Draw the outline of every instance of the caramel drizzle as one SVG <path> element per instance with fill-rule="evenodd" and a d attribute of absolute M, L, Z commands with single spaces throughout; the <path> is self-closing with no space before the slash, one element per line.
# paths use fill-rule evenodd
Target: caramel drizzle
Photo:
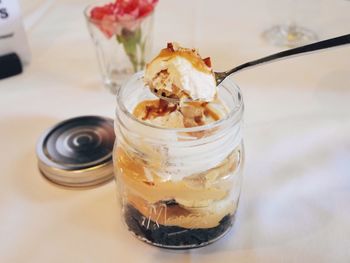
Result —
<path fill-rule="evenodd" d="M 154 59 L 152 60 L 150 64 L 151 64 L 156 60 L 160 58 L 167 60 L 168 60 L 174 57 L 179 56 L 184 58 L 187 60 L 199 71 L 212 74 L 211 65 L 211 61 L 209 57 L 202 59 L 199 55 L 195 49 L 191 49 L 181 48 L 175 50 L 173 45 L 172 43 L 168 43 L 167 48 L 162 49 L 158 56 Z"/>
<path fill-rule="evenodd" d="M 184 118 L 184 127 L 190 127 L 201 126 L 206 124 L 204 117 L 209 117 L 215 121 L 219 120 L 220 118 L 219 114 L 217 113 L 210 107 L 208 102 L 188 102 L 186 106 L 182 107 L 178 107 L 178 105 L 169 103 L 164 100 L 159 99 L 155 100 L 147 100 L 143 101 L 137 105 L 133 112 L 133 115 L 138 118 L 144 120 L 151 120 L 155 118 L 167 115 L 177 110 L 181 112 Z"/>
<path fill-rule="evenodd" d="M 164 100 L 159 99 L 157 100 L 145 100 L 138 104 L 134 110 L 133 115 L 144 120 L 150 120 L 155 118 L 158 117 L 164 116 L 173 112 L 177 109 L 177 104 L 171 104 Z"/>

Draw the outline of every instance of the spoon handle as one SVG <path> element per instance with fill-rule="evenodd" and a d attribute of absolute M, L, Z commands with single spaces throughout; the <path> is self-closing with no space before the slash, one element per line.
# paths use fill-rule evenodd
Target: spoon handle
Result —
<path fill-rule="evenodd" d="M 321 41 L 291 49 L 287 50 L 277 53 L 255 60 L 242 64 L 230 70 L 224 72 L 220 72 L 216 73 L 217 84 L 221 83 L 225 78 L 234 73 L 241 70 L 255 66 L 265 64 L 269 62 L 280 60 L 286 58 L 292 57 L 297 55 L 301 55 L 307 54 L 314 51 L 321 50 L 334 47 L 343 45 L 350 44 L 350 34 L 349 34 Z"/>

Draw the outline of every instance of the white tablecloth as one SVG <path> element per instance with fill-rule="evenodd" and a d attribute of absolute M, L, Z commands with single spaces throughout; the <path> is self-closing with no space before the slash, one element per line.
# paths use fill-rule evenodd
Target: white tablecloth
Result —
<path fill-rule="evenodd" d="M 48 183 L 38 172 L 35 151 L 36 140 L 43 131 L 58 121 L 78 115 L 97 114 L 113 117 L 116 99 L 101 86 L 94 50 L 81 12 L 88 2 L 81 0 L 49 1 L 43 13 L 36 16 L 31 14 L 40 1 L 22 0 L 23 8 L 26 15 L 29 29 L 28 35 L 32 51 L 32 62 L 22 75 L 0 81 L 0 157 L 2 169 L 0 175 L 0 262 L 269 262 L 350 262 L 350 46 L 277 63 L 238 74 L 234 77 L 243 91 L 246 106 L 245 123 L 246 163 L 242 195 L 236 222 L 232 231 L 221 240 L 205 248 L 183 251 L 162 250 L 140 242 L 128 233 L 121 221 L 114 182 L 89 190 L 67 190 Z M 293 19 L 317 32 L 320 39 L 350 32 L 350 2 L 343 0 L 304 1 L 250 0 L 245 1 L 215 0 L 172 1 L 161 0 L 157 9 L 155 31 L 155 52 L 168 41 L 175 40 L 199 48 L 203 56 L 211 56 L 216 69 L 222 69 L 281 50 L 265 43 L 259 36 L 263 30 L 287 17 L 289 11 Z"/>

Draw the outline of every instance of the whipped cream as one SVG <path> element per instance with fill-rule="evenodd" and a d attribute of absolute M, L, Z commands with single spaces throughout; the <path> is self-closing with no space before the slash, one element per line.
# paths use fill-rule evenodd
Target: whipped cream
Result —
<path fill-rule="evenodd" d="M 208 58 L 203 60 L 196 50 L 183 48 L 179 47 L 174 44 L 168 44 L 167 48 L 162 50 L 158 56 L 149 63 L 146 67 L 144 79 L 145 83 L 151 88 L 166 92 L 167 95 L 171 94 L 181 98 L 183 94 L 193 100 L 206 101 L 213 101 L 217 92 L 217 87 L 215 77 L 210 65 L 210 59 Z"/>
<path fill-rule="evenodd" d="M 129 122 L 126 126 L 133 130 L 137 130 L 140 136 L 136 139 L 131 138 L 131 134 L 127 134 L 129 138 L 128 142 L 137 152 L 141 152 L 150 158 L 150 161 L 144 169 L 148 169 L 150 174 L 156 174 L 165 181 L 179 181 L 187 177 L 195 174 L 204 173 L 222 163 L 241 143 L 240 126 L 238 126 L 229 132 L 208 134 L 206 131 L 183 133 L 179 133 L 175 130 L 158 130 L 148 126 L 141 126 L 141 123 Z M 192 120 L 191 112 L 196 116 L 196 111 L 202 109 L 201 107 L 183 107 L 170 112 L 159 111 L 163 113 L 159 116 L 147 114 L 146 110 L 152 108 L 152 105 L 159 106 L 157 100 L 147 100 L 138 104 L 133 113 L 134 116 L 147 123 L 165 128 L 186 128 L 186 124 Z M 218 116 L 214 119 L 212 115 L 202 116 L 203 125 L 211 123 L 225 116 L 229 110 L 220 100 L 208 103 L 204 108 L 206 112 L 212 111 Z M 142 138 L 148 138 L 159 139 L 159 143 L 153 144 Z M 200 139 L 202 143 L 193 147 L 191 143 L 198 139 Z M 159 108 L 155 107 L 153 112 L 157 112 Z M 149 116 L 149 119 L 144 119 L 145 116 Z M 202 126 L 194 124 L 194 126 Z"/>

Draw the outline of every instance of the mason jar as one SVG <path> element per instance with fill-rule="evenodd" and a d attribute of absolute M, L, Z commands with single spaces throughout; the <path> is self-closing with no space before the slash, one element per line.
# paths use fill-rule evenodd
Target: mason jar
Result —
<path fill-rule="evenodd" d="M 230 79 L 225 80 L 219 87 L 218 96 L 226 107 L 226 113 L 217 121 L 206 125 L 188 128 L 169 128 L 157 126 L 137 119 L 132 113 L 137 104 L 143 100 L 154 99 L 154 95 L 145 87 L 142 78 L 144 72 L 138 72 L 117 92 L 117 100 L 115 130 L 117 139 L 115 144 L 113 156 L 116 180 L 122 206 L 122 217 L 128 230 L 138 238 L 153 245 L 161 247 L 179 249 L 201 247 L 216 241 L 227 233 L 233 224 L 237 209 L 240 192 L 244 159 L 244 152 L 242 134 L 243 101 L 239 87 Z"/>

